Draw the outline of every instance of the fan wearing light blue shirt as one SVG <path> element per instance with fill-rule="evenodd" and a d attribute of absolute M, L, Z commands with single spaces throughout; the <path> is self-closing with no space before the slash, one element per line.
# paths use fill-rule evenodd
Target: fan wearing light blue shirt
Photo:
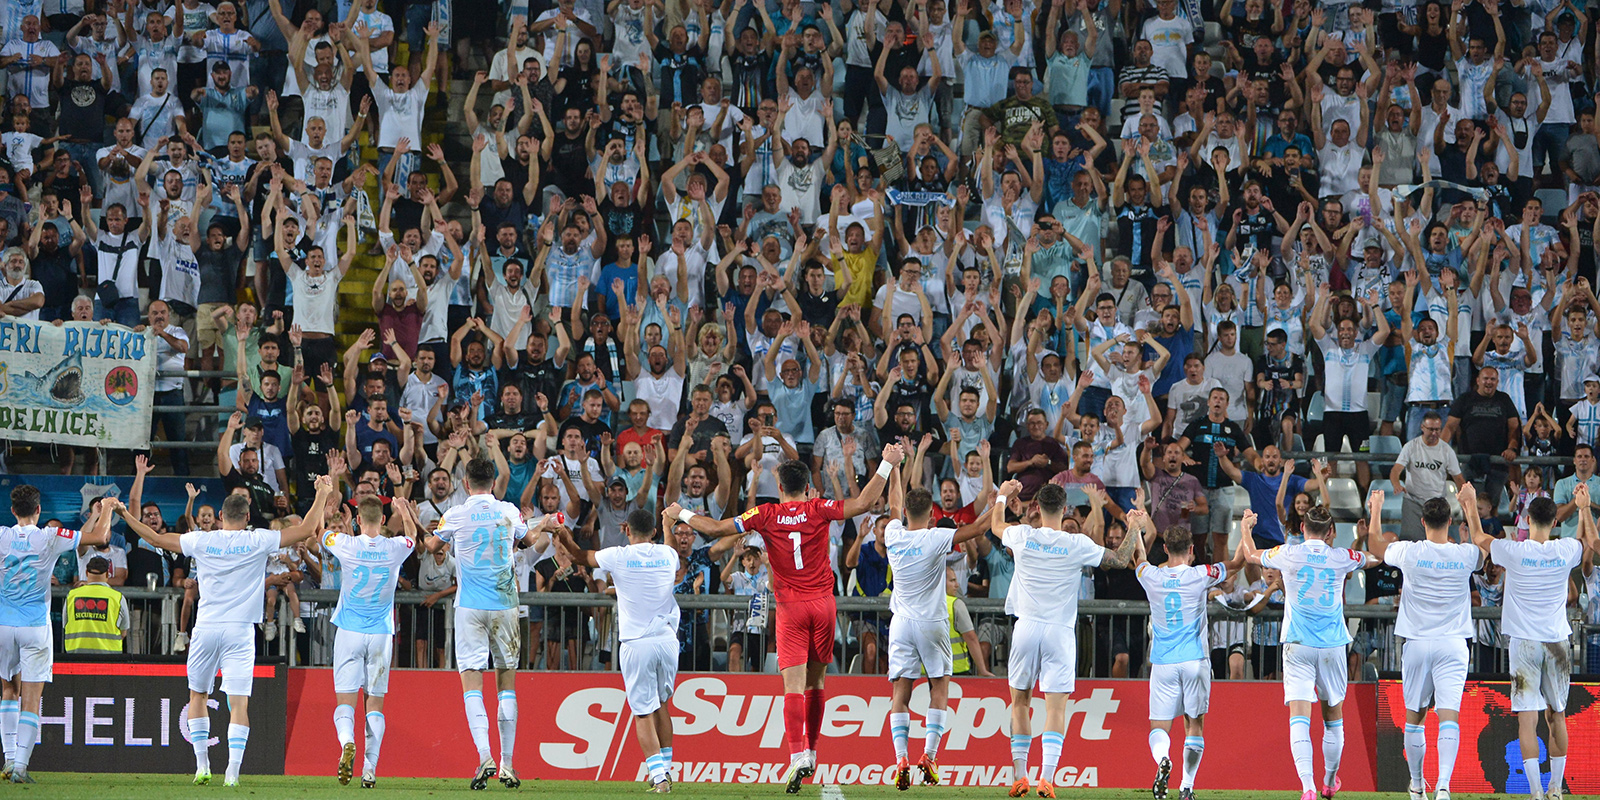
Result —
<path fill-rule="evenodd" d="M 1344 618 L 1344 584 L 1349 574 L 1374 563 L 1368 554 L 1330 545 L 1334 532 L 1332 513 L 1322 505 L 1309 510 L 1301 523 L 1305 542 L 1257 552 L 1250 537 L 1240 537 L 1249 563 L 1282 572 L 1285 604 L 1282 629 L 1285 699 L 1290 711 L 1290 748 L 1303 789 L 1302 800 L 1316 800 L 1310 716 L 1313 706 L 1320 704 L 1323 717 L 1324 797 L 1332 797 L 1339 789 L 1338 769 L 1343 749 L 1343 705 L 1348 673 L 1346 647 L 1351 640 Z"/>
<path fill-rule="evenodd" d="M 1153 793 L 1158 798 L 1165 798 L 1172 764 L 1170 758 L 1170 728 L 1174 719 L 1183 716 L 1185 732 L 1180 790 L 1184 798 L 1190 798 L 1204 750 L 1203 722 L 1209 706 L 1211 673 L 1207 610 L 1209 590 L 1229 580 L 1245 563 L 1245 551 L 1243 543 L 1229 562 L 1194 565 L 1193 534 L 1189 528 L 1175 525 L 1160 533 L 1168 558 L 1159 568 L 1146 560 L 1147 549 L 1159 534 L 1147 513 L 1137 508 L 1127 514 L 1130 534 L 1141 529 L 1134 556 L 1136 575 L 1149 600 L 1153 635 L 1151 642 L 1149 692 L 1150 728 L 1148 742 L 1157 770 Z M 1254 512 L 1246 511 L 1240 523 L 1240 539 L 1249 539 L 1256 518 Z"/>

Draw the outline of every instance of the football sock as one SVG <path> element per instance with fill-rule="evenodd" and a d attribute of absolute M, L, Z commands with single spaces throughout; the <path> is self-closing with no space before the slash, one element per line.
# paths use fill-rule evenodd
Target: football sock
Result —
<path fill-rule="evenodd" d="M 1438 775 L 1436 788 L 1448 790 L 1456 759 L 1460 741 L 1460 734 L 1458 722 L 1440 721 L 1437 739 Z"/>
<path fill-rule="evenodd" d="M 1332 787 L 1339 769 L 1344 743 L 1344 735 L 1342 719 L 1325 721 L 1322 739 L 1322 751 L 1324 760 L 1325 776 L 1324 786 Z"/>
<path fill-rule="evenodd" d="M 647 757 L 646 762 L 652 784 L 658 783 L 667 779 L 668 773 L 667 761 L 662 754 L 658 753 Z"/>
<path fill-rule="evenodd" d="M 801 756 L 806 749 L 805 723 L 806 719 L 806 700 L 805 695 L 798 693 L 785 693 L 784 698 L 785 735 L 790 748 L 791 759 Z"/>
<path fill-rule="evenodd" d="M 382 713 L 373 711 L 366 714 L 366 724 L 365 747 L 363 757 L 364 771 L 375 773 L 378 763 L 384 735 L 386 728 L 386 721 Z"/>
<path fill-rule="evenodd" d="M 909 713 L 890 713 L 890 729 L 896 760 L 907 758 L 908 748 Z"/>
<path fill-rule="evenodd" d="M 341 704 L 335 707 L 334 716 L 334 722 L 339 743 L 343 746 L 354 742 L 354 721 L 355 711 L 352 705 Z"/>
<path fill-rule="evenodd" d="M 807 744 L 806 750 L 814 754 L 819 739 L 825 711 L 825 692 L 821 689 L 810 689 L 805 692 L 806 712 L 806 723 L 805 736 Z"/>
<path fill-rule="evenodd" d="M 202 772 L 209 772 L 209 747 L 210 721 L 209 717 L 188 719 L 188 738 L 192 745 L 196 757 L 197 771 Z"/>
<path fill-rule="evenodd" d="M 1053 783 L 1064 740 L 1063 733 L 1048 731 L 1041 735 L 1043 751 L 1042 765 L 1039 777 L 1040 781 Z"/>
<path fill-rule="evenodd" d="M 1423 764 L 1427 749 L 1424 724 L 1406 724 L 1404 730 L 1404 750 L 1410 777 L 1410 788 L 1417 789 L 1424 787 Z M 1443 730 L 1441 722 L 1440 738 L 1442 748 Z"/>
<path fill-rule="evenodd" d="M 236 776 L 244 758 L 248 741 L 250 728 L 248 726 L 230 723 L 228 731 L 229 760 L 228 767 L 229 773 Z"/>
<path fill-rule="evenodd" d="M 10 762 L 15 760 L 17 727 L 20 714 L 20 700 L 5 700 L 0 702 L 0 743 L 3 743 L 5 761 Z"/>
<path fill-rule="evenodd" d="M 1027 779 L 1027 763 L 1031 746 L 1031 736 L 1016 734 L 1010 736 L 1014 772 L 1013 781 Z"/>
<path fill-rule="evenodd" d="M 1310 721 L 1308 717 L 1295 716 L 1290 718 L 1290 747 L 1296 770 L 1301 780 L 1303 792 L 1315 790 L 1313 771 L 1313 754 L 1310 737 Z"/>
<path fill-rule="evenodd" d="M 1564 772 L 1567 758 L 1564 756 L 1550 756 L 1550 777 L 1547 792 L 1563 792 Z"/>
<path fill-rule="evenodd" d="M 930 709 L 926 715 L 926 730 L 925 753 L 929 758 L 936 758 L 937 756 L 942 736 L 945 730 L 945 723 L 946 709 Z"/>
<path fill-rule="evenodd" d="M 670 773 L 670 768 L 673 758 L 673 749 L 671 746 L 661 747 L 660 752 L 665 761 Z"/>
<path fill-rule="evenodd" d="M 31 754 L 37 742 L 39 733 L 39 718 L 37 714 L 31 711 L 20 712 L 18 726 L 17 749 L 15 759 L 15 767 L 22 772 L 26 771 L 31 758 Z"/>
<path fill-rule="evenodd" d="M 1186 737 L 1184 743 L 1181 789 L 1192 789 L 1198 769 L 1203 756 L 1205 746 L 1203 737 Z"/>
<path fill-rule="evenodd" d="M 472 690 L 463 693 L 464 702 L 470 733 L 477 751 L 480 764 L 491 760 L 491 754 L 488 736 L 488 721 L 481 690 Z"/>
<path fill-rule="evenodd" d="M 1148 742 L 1152 758 L 1158 765 L 1163 758 L 1167 758 L 1170 751 L 1170 736 L 1166 730 L 1152 729 L 1148 733 Z"/>
<path fill-rule="evenodd" d="M 502 769 L 512 770 L 515 743 L 518 707 L 516 693 L 513 689 L 498 692 L 498 729 L 500 748 L 500 765 Z"/>
<path fill-rule="evenodd" d="M 1543 793 L 1541 781 L 1541 772 L 1539 767 L 1540 761 L 1538 757 L 1523 759 L 1524 772 L 1528 783 L 1530 795 L 1534 797 L 1541 797 Z"/>

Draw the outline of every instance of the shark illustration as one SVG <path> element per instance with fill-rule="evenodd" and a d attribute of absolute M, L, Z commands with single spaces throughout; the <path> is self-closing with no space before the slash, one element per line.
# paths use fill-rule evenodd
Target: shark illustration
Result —
<path fill-rule="evenodd" d="M 31 373 L 13 374 L 9 377 L 17 392 L 28 392 L 62 406 L 77 406 L 87 399 L 82 390 L 82 361 L 80 355 L 74 354 L 67 357 L 42 376 L 37 376 Z"/>

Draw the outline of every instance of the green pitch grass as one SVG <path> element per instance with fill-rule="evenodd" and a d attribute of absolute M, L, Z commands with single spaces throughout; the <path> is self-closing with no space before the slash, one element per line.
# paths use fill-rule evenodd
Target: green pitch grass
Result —
<path fill-rule="evenodd" d="M 222 788 L 222 773 L 216 772 L 211 786 L 193 786 L 191 776 L 139 774 L 89 774 L 37 773 L 37 785 L 0 787 L 0 798 L 6 795 L 73 800 L 173 800 L 180 797 L 246 797 L 270 800 L 319 799 L 347 793 L 355 800 L 419 800 L 443 797 L 484 798 L 526 796 L 540 800 L 642 800 L 649 795 L 640 784 L 613 782 L 547 781 L 525 780 L 520 790 L 508 790 L 494 782 L 481 793 L 469 792 L 467 777 L 452 780 L 381 778 L 375 790 L 361 790 L 358 779 L 343 787 L 332 777 L 244 776 L 238 789 Z M 795 797 L 804 800 L 931 800 L 994 800 L 1007 797 L 1004 789 L 973 787 L 914 787 L 904 794 L 886 786 L 843 786 L 822 796 L 823 787 L 808 785 Z M 673 795 L 721 800 L 782 800 L 788 796 L 776 785 L 704 784 L 676 784 Z M 1148 790 L 1110 789 L 1057 789 L 1060 800 L 1150 800 Z M 1199 792 L 1196 800 L 1294 800 L 1293 792 Z M 1405 795 L 1344 792 L 1340 800 L 1394 800 Z M 1454 794 L 1452 800 L 1474 800 L 1492 795 Z M 1168 798 L 1177 799 L 1175 785 Z"/>

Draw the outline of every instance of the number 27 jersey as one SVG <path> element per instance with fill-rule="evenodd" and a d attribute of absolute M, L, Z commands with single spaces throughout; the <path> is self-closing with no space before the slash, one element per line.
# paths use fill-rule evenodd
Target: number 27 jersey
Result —
<path fill-rule="evenodd" d="M 389 537 L 341 534 L 330 531 L 324 534 L 322 548 L 338 557 L 347 580 L 341 580 L 339 601 L 332 621 L 339 629 L 362 634 L 394 634 L 393 613 L 393 600 L 401 566 L 413 550 L 413 540 L 405 537 Z"/>
<path fill-rule="evenodd" d="M 1321 540 L 1308 539 L 1302 544 L 1277 546 L 1260 555 L 1261 566 L 1281 570 L 1284 588 L 1285 606 L 1281 641 L 1319 648 L 1341 647 L 1351 641 L 1344 615 L 1344 585 L 1348 574 L 1367 565 L 1366 554 L 1348 549 L 1331 547 Z"/>
<path fill-rule="evenodd" d="M 774 592 L 777 601 L 784 603 L 834 595 L 834 575 L 829 556 L 830 522 L 843 519 L 843 505 L 837 501 L 815 498 L 803 501 L 760 505 L 735 519 L 736 527 L 742 533 L 758 532 L 764 539 L 774 577 Z"/>

